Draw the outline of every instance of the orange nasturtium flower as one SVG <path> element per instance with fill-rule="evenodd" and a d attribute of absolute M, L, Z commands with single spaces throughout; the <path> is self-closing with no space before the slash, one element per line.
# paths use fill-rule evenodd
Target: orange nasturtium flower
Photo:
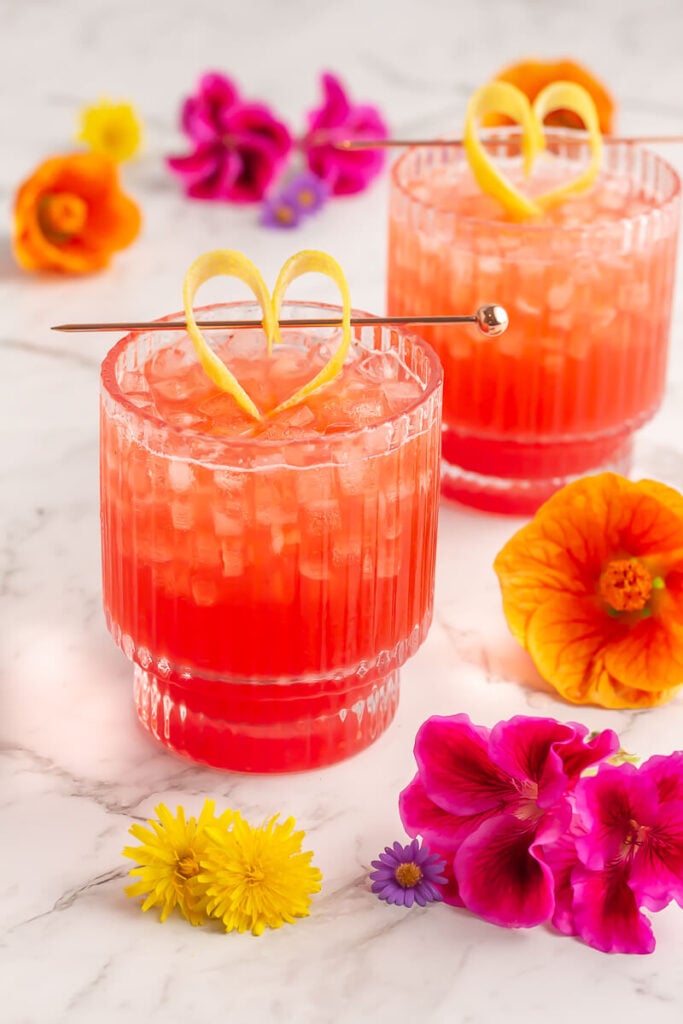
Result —
<path fill-rule="evenodd" d="M 495 75 L 495 79 L 511 83 L 524 92 L 532 103 L 538 94 L 548 85 L 556 81 L 568 81 L 576 83 L 584 87 L 592 97 L 598 114 L 600 129 L 604 135 L 613 132 L 616 109 L 616 104 L 607 87 L 588 69 L 572 60 L 542 61 L 534 59 L 526 59 L 507 66 Z M 569 111 L 558 111 L 548 116 L 546 123 L 551 126 L 582 128 L 583 124 L 577 116 Z M 491 126 L 510 122 L 504 116 L 492 114 L 486 117 L 484 123 Z"/>
<path fill-rule="evenodd" d="M 20 186 L 15 200 L 13 249 L 18 263 L 27 270 L 54 270 L 66 273 L 85 273 L 106 267 L 113 252 L 130 245 L 139 233 L 141 218 L 136 203 L 120 189 L 116 165 L 111 159 L 95 153 L 73 153 L 48 159 Z"/>
<path fill-rule="evenodd" d="M 668 702 L 683 683 L 683 496 L 667 486 L 648 480 L 633 482 L 612 473 L 586 477 L 563 488 L 539 509 L 534 519 L 513 536 L 498 554 L 494 564 L 502 592 L 504 612 L 512 634 L 529 653 L 542 677 L 569 701 L 580 704 L 590 703 L 612 708 L 648 707 Z"/>

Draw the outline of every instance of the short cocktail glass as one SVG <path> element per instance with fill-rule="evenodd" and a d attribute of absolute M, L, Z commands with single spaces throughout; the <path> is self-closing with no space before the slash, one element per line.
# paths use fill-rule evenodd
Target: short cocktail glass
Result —
<path fill-rule="evenodd" d="M 679 219 L 680 182 L 673 168 L 652 152 L 606 137 L 602 173 L 593 189 L 546 214 L 540 222 L 512 223 L 493 198 L 482 195 L 472 177 L 461 146 L 439 146 L 410 149 L 393 167 L 389 227 L 388 311 L 393 315 L 467 313 L 486 303 L 500 303 L 509 313 L 510 329 L 497 338 L 484 338 L 471 328 L 425 327 L 421 332 L 439 353 L 444 369 L 443 494 L 480 508 L 513 513 L 531 513 L 559 487 L 579 475 L 606 469 L 628 472 L 634 431 L 655 413 L 664 390 Z M 549 150 L 558 158 L 533 181 L 537 194 L 573 176 L 587 158 L 587 146 L 565 131 L 546 132 Z M 501 130 L 489 136 L 489 148 L 510 175 L 521 181 L 518 133 Z"/>
<path fill-rule="evenodd" d="M 165 747 L 215 767 L 246 771 L 291 771 L 332 763 L 360 751 L 382 733 L 394 716 L 399 696 L 399 667 L 423 642 L 432 618 L 441 428 L 442 371 L 435 353 L 419 338 L 391 327 L 354 327 L 353 370 L 263 428 L 231 416 L 232 399 L 215 388 L 198 366 L 188 338 L 172 331 L 131 334 L 118 342 L 103 361 L 101 400 L 101 501 L 104 603 L 108 627 L 133 664 L 135 706 L 142 725 Z M 248 391 L 267 390 L 268 365 L 295 378 L 325 342 L 321 328 L 306 328 L 306 334 L 287 329 L 275 364 L 266 363 L 261 330 L 209 332 L 213 347 L 234 346 L 236 369 Z M 260 319 L 256 304 L 244 303 L 203 308 L 204 318 Z M 284 304 L 283 317 L 339 317 L 340 309 L 311 303 Z M 315 414 L 326 429 L 315 436 L 305 429 Z M 249 347 L 261 343 L 260 357 Z"/>

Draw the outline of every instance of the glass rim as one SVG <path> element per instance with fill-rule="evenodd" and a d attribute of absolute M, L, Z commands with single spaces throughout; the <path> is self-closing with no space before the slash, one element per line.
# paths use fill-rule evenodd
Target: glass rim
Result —
<path fill-rule="evenodd" d="M 391 185 L 413 204 L 423 210 L 451 217 L 464 224 L 495 226 L 497 232 L 501 230 L 539 235 L 543 233 L 551 234 L 560 230 L 564 233 L 585 233 L 588 227 L 592 230 L 616 227 L 637 222 L 644 216 L 648 217 L 673 205 L 680 196 L 682 186 L 681 177 L 675 167 L 657 152 L 634 142 L 602 135 L 603 146 L 608 149 L 621 148 L 649 156 L 670 174 L 672 181 L 670 193 L 648 212 L 601 221 L 591 221 L 589 225 L 538 224 L 525 221 L 499 220 L 483 217 L 474 217 L 452 211 L 417 197 L 401 178 L 404 166 L 422 147 L 411 146 L 393 162 L 390 169 Z M 488 145 L 503 144 L 522 135 L 516 126 L 500 126 L 483 130 L 481 140 Z M 551 144 L 565 142 L 569 139 L 576 140 L 577 136 L 588 146 L 588 134 L 579 130 L 556 127 L 546 127 L 544 131 L 546 141 Z M 464 155 L 464 142 L 445 143 L 441 146 L 437 143 L 432 148 L 438 151 L 446 150 L 460 156 Z"/>
<path fill-rule="evenodd" d="M 369 435 L 399 421 L 426 403 L 443 381 L 443 368 L 435 350 L 420 334 L 399 324 L 384 325 L 379 328 L 391 329 L 415 343 L 427 357 L 430 365 L 430 379 L 419 396 L 402 409 L 372 424 L 330 434 L 313 434 L 307 437 L 261 439 L 257 437 L 242 437 L 220 436 L 174 426 L 157 415 L 135 405 L 120 387 L 117 379 L 116 364 L 122 353 L 144 335 L 151 333 L 142 329 L 129 332 L 112 345 L 102 360 L 100 371 L 100 387 L 115 404 L 140 421 L 188 441 L 209 441 L 216 452 L 250 448 L 261 451 L 272 451 L 296 445 L 330 446 L 346 440 Z M 292 309 L 318 311 L 341 316 L 342 306 L 310 300 L 284 300 L 282 310 Z M 195 314 L 221 310 L 260 309 L 255 298 L 195 307 Z M 155 318 L 154 323 L 184 319 L 184 310 Z M 377 316 L 352 307 L 351 317 L 373 318 Z M 187 336 L 186 332 L 177 331 L 179 337 Z M 374 325 L 365 325 L 372 330 Z"/>

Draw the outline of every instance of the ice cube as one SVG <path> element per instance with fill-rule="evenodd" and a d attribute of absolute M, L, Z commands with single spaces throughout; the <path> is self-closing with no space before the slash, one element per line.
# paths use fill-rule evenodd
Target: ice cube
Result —
<path fill-rule="evenodd" d="M 195 481 L 195 475 L 192 466 L 187 463 L 177 460 L 171 460 L 168 464 L 168 478 L 171 489 L 180 493 L 185 492 L 191 489 Z"/>
<path fill-rule="evenodd" d="M 322 535 L 338 530 L 341 526 L 342 520 L 340 507 L 337 500 L 330 498 L 321 498 L 307 503 L 300 508 L 300 521 L 303 533 L 308 532 L 312 535 Z"/>
<path fill-rule="evenodd" d="M 354 373 L 373 382 L 380 383 L 397 379 L 401 365 L 394 353 L 371 352 L 359 360 L 354 368 Z"/>
<path fill-rule="evenodd" d="M 551 310 L 564 310 L 571 304 L 574 291 L 574 284 L 570 277 L 563 280 L 553 285 L 547 290 L 546 297 L 546 303 Z"/>
<path fill-rule="evenodd" d="M 194 511 L 193 502 L 181 500 L 171 501 L 171 519 L 175 529 L 181 531 L 187 531 L 191 530 L 194 524 Z"/>
<path fill-rule="evenodd" d="M 241 545 L 236 544 L 233 540 L 224 540 L 221 545 L 221 553 L 222 575 L 225 577 L 237 577 L 243 575 L 245 567 L 245 563 L 244 552 Z"/>
<path fill-rule="evenodd" d="M 212 513 L 214 530 L 217 537 L 234 537 L 241 536 L 244 530 L 243 519 L 218 506 L 213 508 Z"/>
<path fill-rule="evenodd" d="M 298 500 L 302 503 L 315 503 L 320 500 L 327 500 L 333 498 L 335 494 L 335 483 L 333 475 L 333 470 L 326 467 L 313 467 L 302 470 L 296 474 L 296 491 Z"/>
<path fill-rule="evenodd" d="M 420 387 L 416 381 L 394 381 L 385 383 L 383 390 L 384 398 L 391 412 L 401 412 L 414 403 L 420 396 L 422 392 Z"/>
<path fill-rule="evenodd" d="M 241 498 L 244 493 L 246 482 L 245 474 L 237 471 L 219 469 L 214 472 L 213 478 L 217 488 L 237 498 Z"/>
<path fill-rule="evenodd" d="M 207 607 L 215 604 L 219 597 L 219 591 L 215 580 L 211 578 L 197 577 L 192 579 L 191 588 L 192 597 L 197 605 Z"/>
<path fill-rule="evenodd" d="M 150 395 L 150 390 L 148 382 L 144 374 L 140 369 L 133 371 L 125 371 L 121 376 L 118 383 L 121 391 L 131 400 L 135 396 Z"/>
<path fill-rule="evenodd" d="M 148 383 L 160 411 L 169 403 L 192 403 L 196 406 L 205 398 L 216 391 L 216 385 L 206 374 L 198 361 L 188 362 L 189 356 L 183 351 L 175 348 L 162 350 L 153 357 L 147 365 L 146 372 Z"/>

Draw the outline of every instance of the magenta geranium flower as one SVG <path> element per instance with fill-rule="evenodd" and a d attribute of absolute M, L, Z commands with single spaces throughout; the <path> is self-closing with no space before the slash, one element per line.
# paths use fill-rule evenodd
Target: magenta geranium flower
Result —
<path fill-rule="evenodd" d="M 328 72 L 322 76 L 323 104 L 308 113 L 308 131 L 301 144 L 312 172 L 327 183 L 333 195 L 348 194 L 360 192 L 378 175 L 384 165 L 384 151 L 379 149 L 342 150 L 334 144 L 345 140 L 382 139 L 388 137 L 388 128 L 377 108 L 367 104 L 352 104 L 340 80 Z"/>
<path fill-rule="evenodd" d="M 181 111 L 181 127 L 193 145 L 191 152 L 183 156 L 172 156 L 167 159 L 168 167 L 182 179 L 187 194 L 192 197 L 241 203 L 261 200 L 271 182 L 279 171 L 292 145 L 292 139 L 286 126 L 264 104 L 243 101 L 233 81 L 218 73 L 209 73 L 202 76 L 196 93 L 185 100 Z"/>
<path fill-rule="evenodd" d="M 375 870 L 369 876 L 372 881 L 372 892 L 388 903 L 409 907 L 416 903 L 423 907 L 430 902 L 443 900 L 441 888 L 448 880 L 442 873 L 445 867 L 445 861 L 430 851 L 429 847 L 415 839 L 405 846 L 395 841 L 392 847 L 386 847 L 377 860 L 371 862 Z"/>
<path fill-rule="evenodd" d="M 399 797 L 399 809 L 408 835 L 421 835 L 433 850 L 449 856 L 454 884 L 448 886 L 444 901 L 461 905 L 493 923 L 510 927 L 530 927 L 550 918 L 555 908 L 554 879 L 544 848 L 559 839 L 569 827 L 573 813 L 569 797 L 584 769 L 618 750 L 618 737 L 609 729 L 587 740 L 588 729 L 578 724 L 563 724 L 551 719 L 516 717 L 489 730 L 472 724 L 467 714 L 449 717 L 432 717 L 421 726 L 414 743 L 418 774 Z"/>
<path fill-rule="evenodd" d="M 596 776 L 582 779 L 575 790 L 575 816 L 571 832 L 560 846 L 548 852 L 556 879 L 557 904 L 553 923 L 563 932 L 577 935 L 590 945 L 606 952 L 647 953 L 654 949 L 655 942 L 650 923 L 640 909 L 659 910 L 673 900 L 683 906 L 683 753 L 679 752 L 666 757 L 653 757 L 638 768 L 626 763 L 618 767 L 602 765 Z"/>

